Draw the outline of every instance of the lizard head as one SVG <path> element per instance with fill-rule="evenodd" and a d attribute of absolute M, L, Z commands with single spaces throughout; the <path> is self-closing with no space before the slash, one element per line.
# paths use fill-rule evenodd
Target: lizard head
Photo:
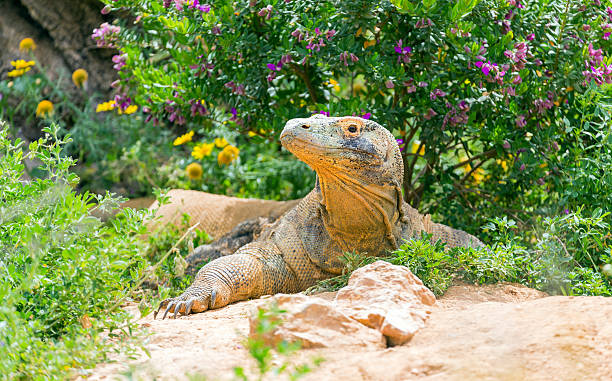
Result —
<path fill-rule="evenodd" d="M 341 173 L 372 184 L 383 184 L 394 183 L 400 187 L 403 179 L 403 164 L 400 151 L 396 141 L 390 132 L 376 122 L 356 117 L 328 117 L 318 114 L 308 118 L 299 118 L 288 120 L 282 132 L 280 138 L 282 145 L 296 156 L 307 164 L 321 176 L 325 173 Z"/>

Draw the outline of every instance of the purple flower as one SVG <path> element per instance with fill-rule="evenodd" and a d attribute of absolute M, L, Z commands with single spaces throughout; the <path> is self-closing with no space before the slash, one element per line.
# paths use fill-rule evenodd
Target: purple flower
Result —
<path fill-rule="evenodd" d="M 523 162 L 519 168 L 520 171 L 524 171 L 526 168 L 526 166 Z"/>
<path fill-rule="evenodd" d="M 501 31 L 504 35 L 510 32 L 511 28 L 511 24 L 510 21 L 506 20 L 502 21 L 502 29 Z"/>
<path fill-rule="evenodd" d="M 326 37 L 328 41 L 332 39 L 331 38 L 337 33 L 337 31 L 333 29 L 326 31 Z"/>
<path fill-rule="evenodd" d="M 112 58 L 112 62 L 116 64 L 113 67 L 114 69 L 118 71 L 122 69 L 121 68 L 125 66 L 127 58 L 127 55 L 123 54 L 119 55 L 114 55 Z"/>
<path fill-rule="evenodd" d="M 359 58 L 355 55 L 352 53 L 349 54 L 347 51 L 342 52 L 339 57 L 341 61 L 343 61 L 345 66 L 348 66 L 348 60 L 349 58 L 352 63 L 359 61 Z"/>
<path fill-rule="evenodd" d="M 534 105 L 536 106 L 537 112 L 541 115 L 545 113 L 545 111 L 552 108 L 554 104 L 553 103 L 550 99 L 542 100 L 544 99 L 538 99 L 534 101 Z"/>
<path fill-rule="evenodd" d="M 364 119 L 370 119 L 372 114 L 370 113 L 366 113 L 362 115 L 361 118 Z"/>
<path fill-rule="evenodd" d="M 209 13 L 211 9 L 211 6 L 208 4 L 204 4 L 200 5 L 199 0 L 192 0 L 189 5 L 189 8 L 192 9 L 197 9 L 205 13 Z"/>
<path fill-rule="evenodd" d="M 412 79 L 407 80 L 409 81 L 404 81 L 403 84 L 406 88 L 406 92 L 408 93 L 412 93 L 416 92 L 416 87 L 414 84 L 414 80 Z"/>
<path fill-rule="evenodd" d="M 432 25 L 433 25 L 432 20 L 428 19 L 421 18 L 415 25 L 415 28 L 426 28 Z"/>
<path fill-rule="evenodd" d="M 434 100 L 439 97 L 445 97 L 446 95 L 446 93 L 441 90 L 437 88 L 430 93 L 430 100 Z"/>
<path fill-rule="evenodd" d="M 522 81 L 522 79 L 520 75 L 518 74 L 513 77 L 512 82 L 515 85 L 517 85 L 521 83 Z"/>
<path fill-rule="evenodd" d="M 273 9 L 272 5 L 269 5 L 263 8 L 258 12 L 258 16 L 262 17 L 266 16 L 266 20 L 270 19 L 272 15 Z"/>
<path fill-rule="evenodd" d="M 427 112 L 423 117 L 424 119 L 429 120 L 435 116 L 438 115 L 432 108 L 429 108 Z"/>
<path fill-rule="evenodd" d="M 390 89 L 394 88 L 394 84 L 392 80 L 388 79 L 390 80 L 385 81 L 385 84 L 386 88 Z"/>
<path fill-rule="evenodd" d="M 320 114 L 324 115 L 328 117 L 330 116 L 330 113 L 327 111 L 314 111 L 313 114 Z"/>
<path fill-rule="evenodd" d="M 422 87 L 420 88 L 426 87 L 428 86 L 427 82 L 422 81 L 418 83 L 418 87 Z"/>
<path fill-rule="evenodd" d="M 407 46 L 403 46 L 402 41 L 402 39 L 400 39 L 394 49 L 397 54 L 398 54 L 397 63 L 401 61 L 405 63 L 409 63 L 412 50 L 411 47 Z"/>
<path fill-rule="evenodd" d="M 515 122 L 517 126 L 517 127 L 521 128 L 527 125 L 526 119 L 524 115 L 520 115 L 516 118 Z"/>
<path fill-rule="evenodd" d="M 131 105 L 132 101 L 130 97 L 129 97 L 125 94 L 116 94 L 114 98 L 115 103 L 117 107 L 119 107 L 121 111 L 124 111 Z"/>
<path fill-rule="evenodd" d="M 475 66 L 481 69 L 482 73 L 486 76 L 488 76 L 496 64 L 494 62 L 493 64 L 489 61 L 486 62 L 488 63 L 484 63 L 483 61 L 477 61 L 475 64 Z"/>
<path fill-rule="evenodd" d="M 280 71 L 281 69 L 282 68 L 277 66 L 277 65 L 271 63 L 267 63 L 269 64 L 266 64 L 267 68 L 272 71 Z"/>
<path fill-rule="evenodd" d="M 535 37 L 535 35 L 536 34 L 532 33 L 528 35 L 527 35 L 526 39 L 529 41 L 533 41 Z"/>
<path fill-rule="evenodd" d="M 596 66 L 600 64 L 603 60 L 603 52 L 601 48 L 596 50 L 593 47 L 592 43 L 589 43 L 588 50 L 589 55 L 591 58 L 590 63 L 594 66 Z"/>
<path fill-rule="evenodd" d="M 221 31 L 220 27 L 217 25 L 216 25 L 211 28 L 211 33 L 214 35 L 221 35 L 222 32 Z"/>
<path fill-rule="evenodd" d="M 563 213 L 564 211 L 564 215 L 565 213 L 566 215 L 570 213 L 569 209 L 565 208 L 567 209 L 564 209 Z"/>
<path fill-rule="evenodd" d="M 543 186 L 544 184 L 545 186 L 545 180 L 543 178 L 539 178 L 537 181 L 538 184 Z"/>
<path fill-rule="evenodd" d="M 191 104 L 191 116 L 193 117 L 197 115 L 203 116 L 206 115 L 207 111 L 201 100 L 193 99 L 188 102 Z"/>
<path fill-rule="evenodd" d="M 506 140 L 504 140 L 503 147 L 504 149 L 509 150 L 511 148 L 511 144 Z"/>
<path fill-rule="evenodd" d="M 587 24 L 583 24 L 582 28 L 584 32 L 585 31 L 589 31 L 591 28 L 591 26 Z"/>

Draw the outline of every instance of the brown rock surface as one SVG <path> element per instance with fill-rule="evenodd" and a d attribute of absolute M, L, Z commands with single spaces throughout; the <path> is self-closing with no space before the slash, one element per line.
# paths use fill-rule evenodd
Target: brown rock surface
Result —
<path fill-rule="evenodd" d="M 612 370 L 612 298 L 594 297 L 542 297 L 542 293 L 518 285 L 503 284 L 482 286 L 462 285 L 452 287 L 433 307 L 428 323 L 405 345 L 384 349 L 366 349 L 355 347 L 308 349 L 299 351 L 295 361 L 302 363 L 316 356 L 322 356 L 325 360 L 319 368 L 304 378 L 312 381 L 335 380 L 600 380 L 610 380 Z M 236 366 L 250 367 L 254 365 L 242 345 L 242 338 L 249 333 L 247 311 L 262 301 L 254 300 L 230 305 L 221 309 L 172 320 L 152 320 L 150 316 L 141 319 L 141 324 L 146 325 L 152 334 L 146 345 L 152 355 L 150 359 L 143 352 L 138 359 L 101 365 L 92 371 L 91 380 L 127 379 L 119 374 L 132 365 L 140 379 L 187 380 L 187 374 L 202 373 L 209 379 L 222 380 L 232 379 L 232 368 Z"/>
<path fill-rule="evenodd" d="M 369 328 L 342 313 L 332 302 L 318 297 L 311 297 L 300 294 L 278 294 L 271 298 L 262 300 L 257 308 L 267 308 L 272 302 L 277 304 L 280 309 L 287 311 L 282 317 L 283 322 L 275 330 L 264 336 L 265 340 L 273 344 L 283 340 L 290 342 L 301 340 L 302 348 L 339 348 L 349 346 L 360 347 L 364 349 L 380 349 L 386 347 L 384 338 L 380 332 Z M 257 314 L 256 309 L 251 314 L 249 335 L 253 336 L 255 332 L 255 318 Z"/>
<path fill-rule="evenodd" d="M 338 291 L 335 301 L 335 305 L 348 316 L 371 328 L 378 330 L 385 336 L 391 345 L 400 345 L 408 342 L 418 330 L 423 327 L 436 301 L 434 294 L 406 267 L 394 265 L 384 261 L 377 261 L 353 272 L 347 286 Z"/>

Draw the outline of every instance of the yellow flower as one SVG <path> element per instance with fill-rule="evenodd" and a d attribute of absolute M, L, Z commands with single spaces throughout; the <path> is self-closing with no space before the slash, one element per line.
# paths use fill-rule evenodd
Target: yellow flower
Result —
<path fill-rule="evenodd" d="M 191 130 L 190 132 L 181 136 L 176 138 L 173 143 L 174 147 L 175 146 L 181 145 L 190 141 L 191 141 L 194 134 L 193 130 L 192 132 Z"/>
<path fill-rule="evenodd" d="M 374 39 L 370 40 L 368 40 L 364 41 L 363 45 L 364 49 L 366 49 L 370 46 L 372 46 L 376 45 L 376 40 Z"/>
<path fill-rule="evenodd" d="M 214 140 L 214 144 L 219 148 L 222 148 L 228 145 L 228 143 L 226 139 L 224 138 L 217 138 Z"/>
<path fill-rule="evenodd" d="M 17 60 L 15 61 L 11 61 L 11 65 L 15 67 L 15 69 L 28 69 L 28 71 L 30 67 L 35 65 L 35 61 L 31 60 L 29 61 L 21 60 Z"/>
<path fill-rule="evenodd" d="M 333 78 L 329 80 L 330 84 L 333 85 L 335 91 L 338 92 L 339 92 L 341 88 L 340 89 L 339 83 Z"/>
<path fill-rule="evenodd" d="M 509 171 L 508 170 L 508 166 L 506 161 L 505 160 L 497 159 L 496 161 L 498 165 L 500 165 L 504 171 L 505 172 Z"/>
<path fill-rule="evenodd" d="M 471 176 L 473 177 L 475 183 L 477 184 L 481 182 L 484 178 L 484 170 L 480 167 L 475 170 L 474 171 Z"/>
<path fill-rule="evenodd" d="M 22 69 L 16 69 L 9 72 L 8 75 L 10 77 L 17 77 L 22 76 L 26 72 L 30 70 L 29 66 L 28 68 Z"/>
<path fill-rule="evenodd" d="M 191 163 L 186 167 L 186 171 L 189 178 L 193 180 L 196 180 L 201 179 L 203 172 L 202 166 L 200 164 L 196 163 Z"/>
<path fill-rule="evenodd" d="M 72 80 L 76 87 L 81 87 L 86 83 L 88 79 L 88 75 L 87 71 L 81 68 L 80 68 L 76 70 L 75 70 L 72 75 Z"/>
<path fill-rule="evenodd" d="M 33 39 L 31 38 L 25 38 L 20 41 L 19 46 L 19 50 L 25 52 L 32 51 L 36 49 L 36 45 Z"/>
<path fill-rule="evenodd" d="M 205 143 L 198 145 L 194 148 L 192 152 L 192 156 L 196 159 L 202 159 L 206 156 L 209 156 L 212 152 L 214 147 L 214 143 Z"/>
<path fill-rule="evenodd" d="M 412 145 L 412 153 L 417 153 L 417 149 L 420 152 L 418 153 L 420 156 L 424 156 L 425 154 L 425 149 L 424 145 L 422 146 L 420 150 L 419 150 L 420 143 L 418 143 L 414 142 Z"/>
<path fill-rule="evenodd" d="M 115 101 L 113 100 L 109 100 L 111 101 L 104 102 L 100 104 L 98 104 L 96 108 L 96 112 L 103 112 L 112 110 L 115 106 Z"/>
<path fill-rule="evenodd" d="M 137 111 L 138 107 L 137 105 L 131 105 L 127 107 L 125 111 L 121 111 L 121 109 L 118 109 L 118 113 L 119 115 L 124 114 L 128 114 L 128 115 L 133 113 Z"/>
<path fill-rule="evenodd" d="M 36 114 L 36 116 L 40 117 L 51 116 L 53 113 L 53 103 L 47 100 L 43 100 L 37 105 Z"/>
<path fill-rule="evenodd" d="M 235 160 L 238 156 L 240 151 L 237 147 L 231 145 L 227 145 L 218 155 L 218 161 L 219 165 L 225 165 L 230 163 Z"/>

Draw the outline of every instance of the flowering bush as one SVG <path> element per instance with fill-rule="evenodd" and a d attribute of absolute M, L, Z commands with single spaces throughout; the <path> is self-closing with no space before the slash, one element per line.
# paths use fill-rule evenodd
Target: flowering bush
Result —
<path fill-rule="evenodd" d="M 273 141 L 286 120 L 319 112 L 334 115 L 356 115 L 374 119 L 394 132 L 402 149 L 405 167 L 405 198 L 424 212 L 438 213 L 456 226 L 480 226 L 466 210 L 487 209 L 486 215 L 512 214 L 520 220 L 545 205 L 554 213 L 578 206 L 559 196 L 554 204 L 549 196 L 563 193 L 562 185 L 585 150 L 576 150 L 577 145 L 588 147 L 594 123 L 608 129 L 609 118 L 601 101 L 587 104 L 584 100 L 609 95 L 612 76 L 612 58 L 603 55 L 610 50 L 612 11 L 609 1 L 562 2 L 473 0 L 412 2 L 408 0 L 380 1 L 256 1 L 242 2 L 216 1 L 206 4 L 197 0 L 152 1 L 132 0 L 106 0 L 105 12 L 122 9 L 133 13 L 134 22 L 120 19 L 113 25 L 104 25 L 92 35 L 98 45 L 118 48 L 114 61 L 119 75 L 116 100 L 123 108 L 135 103 L 142 106 L 150 123 L 171 127 L 181 133 L 194 130 L 197 138 L 224 125 L 240 133 L 238 145 L 258 143 L 263 138 Z M 588 123 L 585 114 L 596 119 Z"/>

